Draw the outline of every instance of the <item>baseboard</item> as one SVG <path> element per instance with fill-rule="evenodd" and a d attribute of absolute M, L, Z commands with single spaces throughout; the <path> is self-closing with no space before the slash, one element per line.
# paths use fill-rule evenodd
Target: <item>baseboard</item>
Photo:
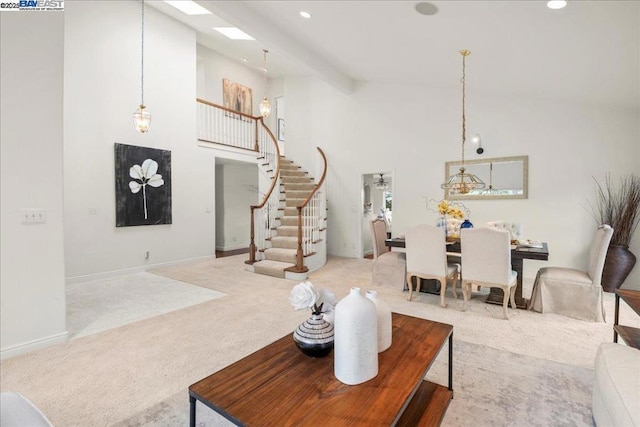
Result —
<path fill-rule="evenodd" d="M 68 331 L 64 332 L 28 342 L 5 348 L 0 350 L 0 360 L 4 360 L 13 357 L 53 345 L 65 342 L 68 340 Z"/>
<path fill-rule="evenodd" d="M 247 242 L 245 243 L 230 245 L 226 245 L 222 246 L 216 245 L 215 248 L 216 251 L 220 251 L 224 252 L 225 251 L 229 251 L 247 248 L 251 245 Z"/>
<path fill-rule="evenodd" d="M 215 259 L 215 255 L 207 256 L 180 260 L 163 263 L 150 264 L 141 266 L 118 270 L 104 272 L 80 276 L 68 277 L 65 280 L 67 284 L 79 283 L 93 280 L 109 278 L 142 272 L 156 268 L 182 264 L 198 260 L 209 259 Z"/>

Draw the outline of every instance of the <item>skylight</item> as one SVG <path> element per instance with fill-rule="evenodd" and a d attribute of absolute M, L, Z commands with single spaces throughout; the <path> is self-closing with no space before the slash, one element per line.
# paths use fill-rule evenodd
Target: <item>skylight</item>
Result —
<path fill-rule="evenodd" d="M 211 14 L 211 12 L 193 1 L 189 0 L 173 1 L 164 0 L 165 2 L 183 12 L 188 15 L 198 15 Z"/>
<path fill-rule="evenodd" d="M 219 32 L 229 38 L 233 40 L 255 40 L 255 39 L 238 28 L 234 27 L 213 27 L 213 29 Z"/>

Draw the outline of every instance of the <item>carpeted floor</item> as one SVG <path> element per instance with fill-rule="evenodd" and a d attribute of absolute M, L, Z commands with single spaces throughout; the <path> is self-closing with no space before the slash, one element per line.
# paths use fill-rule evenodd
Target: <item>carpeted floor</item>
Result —
<path fill-rule="evenodd" d="M 191 384 L 291 332 L 309 313 L 294 311 L 286 299 L 295 282 L 252 274 L 244 270 L 244 255 L 205 260 L 157 269 L 152 274 L 224 293 L 226 296 L 142 320 L 3 361 L 0 366 L 0 389 L 19 391 L 29 398 L 58 426 L 186 425 L 188 410 L 187 388 Z M 394 311 L 454 325 L 454 398 L 445 417 L 444 425 L 590 425 L 590 399 L 592 367 L 597 345 L 612 340 L 613 294 L 604 294 L 608 323 L 590 323 L 553 315 L 546 315 L 520 310 L 510 310 L 511 320 L 501 319 L 501 307 L 484 304 L 480 295 L 475 295 L 466 313 L 457 308 L 461 301 L 448 297 L 449 308 L 441 308 L 435 295 L 421 294 L 408 303 L 405 293 L 394 287 L 374 287 Z M 371 260 L 330 258 L 328 264 L 309 278 L 316 286 L 329 288 L 341 299 L 353 285 L 371 290 Z M 624 305 L 621 309 L 621 322 L 639 327 L 638 317 Z M 203 407 L 202 418 L 209 425 L 219 425 L 214 413 Z M 438 361 L 429 374 L 437 377 L 447 370 L 445 364 Z"/>
<path fill-rule="evenodd" d="M 145 272 L 141 272 L 129 275 L 70 284 L 66 286 L 67 316 L 67 330 L 71 338 L 89 335 L 197 304 L 225 296 L 221 292 L 192 285 Z"/>

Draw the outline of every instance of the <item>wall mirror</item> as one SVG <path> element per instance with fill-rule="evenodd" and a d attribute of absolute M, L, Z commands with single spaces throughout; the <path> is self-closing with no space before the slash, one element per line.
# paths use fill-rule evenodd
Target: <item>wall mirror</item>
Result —
<path fill-rule="evenodd" d="M 454 194 L 449 190 L 445 190 L 445 199 L 453 200 L 527 199 L 528 197 L 528 156 L 493 158 L 465 161 L 465 170 L 479 177 L 485 184 L 485 188 L 475 190 L 465 194 Z M 457 173 L 462 163 L 460 160 L 445 163 L 445 182 L 452 175 Z"/>

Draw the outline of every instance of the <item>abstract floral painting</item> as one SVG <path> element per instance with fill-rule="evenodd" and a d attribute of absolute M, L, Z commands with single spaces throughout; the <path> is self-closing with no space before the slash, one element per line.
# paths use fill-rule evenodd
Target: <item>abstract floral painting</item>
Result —
<path fill-rule="evenodd" d="M 121 227 L 143 225 L 172 224 L 171 197 L 171 151 L 115 143 L 115 181 L 116 213 L 116 227 Z"/>

